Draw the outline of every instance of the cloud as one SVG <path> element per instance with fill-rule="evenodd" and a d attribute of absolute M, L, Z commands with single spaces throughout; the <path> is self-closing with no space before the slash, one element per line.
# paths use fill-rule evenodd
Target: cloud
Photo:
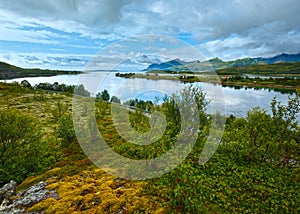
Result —
<path fill-rule="evenodd" d="M 14 28 L 5 28 L 2 26 L 0 26 L 0 32 L 1 32 L 0 36 L 0 40 L 9 41 L 14 41 L 27 42 L 43 44 L 58 44 L 60 43 L 56 40 L 60 38 L 64 38 L 66 37 L 57 34 L 50 31 L 42 30 L 26 30 Z"/>
<path fill-rule="evenodd" d="M 244 56 L 272 55 L 282 52 L 298 52 L 300 46 L 299 42 L 300 27 L 299 23 L 300 17 L 300 2 L 296 0 L 279 0 L 275 1 L 267 0 L 218 0 L 214 1 L 200 0 L 196 1 L 192 0 L 153 0 L 45 0 L 41 1 L 29 0 L 11 0 L 9 1 L 0 1 L 0 40 L 18 41 L 53 45 L 52 49 L 61 47 L 58 45 L 67 45 L 95 47 L 95 44 L 100 44 L 99 48 L 117 40 L 143 34 L 159 34 L 177 37 L 194 44 L 202 51 L 205 57 L 216 56 L 227 59 Z M 85 44 L 70 44 L 76 40 L 84 40 Z M 151 49 L 154 44 L 144 49 Z"/>
<path fill-rule="evenodd" d="M 79 32 L 84 35 L 92 35 L 94 34 L 109 35 L 114 33 L 118 35 L 158 33 L 175 35 L 181 32 L 191 32 L 197 39 L 212 39 L 228 36 L 233 33 L 244 34 L 251 28 L 255 28 L 264 24 L 280 21 L 286 26 L 286 28 L 299 30 L 298 20 L 300 20 L 300 3 L 296 0 L 280 0 L 274 1 L 268 0 L 264 1 L 256 0 L 218 0 L 209 2 L 205 0 L 196 1 L 192 0 L 181 1 L 181 0 L 168 1 L 132 0 L 100 0 L 102 1 L 90 0 L 83 1 L 77 0 L 46 0 L 42 1 L 26 0 L 23 1 L 15 0 L 9 1 L 1 1 L 2 14 L 10 13 L 18 17 L 15 23 L 20 23 L 20 19 L 24 17 L 28 20 L 42 24 L 61 30 L 68 32 Z"/>
<path fill-rule="evenodd" d="M 63 70 L 82 70 L 85 65 L 90 59 L 93 56 L 87 55 L 62 54 L 52 54 L 50 55 L 46 53 L 23 53 L 7 52 L 9 53 L 4 53 L 0 54 L 0 61 L 10 63 L 14 65 L 18 65 L 24 68 L 36 68 L 36 67 L 44 69 L 49 68 Z"/>
<path fill-rule="evenodd" d="M 283 52 L 288 53 L 298 53 L 300 45 L 300 32 L 296 30 L 293 30 L 285 32 L 279 30 L 284 27 L 281 23 L 276 22 L 269 24 L 265 25 L 249 30 L 248 34 L 244 36 L 239 34 L 233 34 L 228 37 L 224 39 L 219 39 L 203 43 L 197 46 L 200 52 L 205 53 L 203 54 L 210 58 L 215 57 L 219 57 L 226 60 L 230 60 L 250 56 L 256 56 L 269 57 Z"/>

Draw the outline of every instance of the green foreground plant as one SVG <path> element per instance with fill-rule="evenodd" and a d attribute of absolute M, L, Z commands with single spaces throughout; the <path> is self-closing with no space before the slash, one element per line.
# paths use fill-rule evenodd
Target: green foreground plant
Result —
<path fill-rule="evenodd" d="M 19 111 L 12 109 L 2 109 L 0 112 L 0 167 L 0 181 L 7 182 L 13 179 L 20 182 L 27 177 L 44 169 L 45 167 L 55 163 L 57 159 L 55 149 L 48 140 L 43 139 L 43 132 L 36 119 L 30 116 L 25 115 Z M 54 151 L 48 150 L 50 146 Z"/>

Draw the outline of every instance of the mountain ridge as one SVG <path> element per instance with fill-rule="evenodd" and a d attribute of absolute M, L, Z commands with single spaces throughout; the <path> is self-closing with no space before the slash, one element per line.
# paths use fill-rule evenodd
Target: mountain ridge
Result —
<path fill-rule="evenodd" d="M 164 70 L 181 71 L 191 70 L 196 71 L 203 71 L 213 68 L 217 70 L 222 69 L 241 66 L 263 65 L 264 64 L 273 64 L 283 62 L 300 62 L 300 53 L 294 54 L 289 54 L 283 53 L 274 57 L 266 58 L 261 57 L 251 58 L 246 58 L 238 59 L 230 61 L 224 61 L 219 58 L 213 58 L 202 62 L 198 60 L 191 62 L 186 62 L 176 59 L 160 63 L 155 63 L 150 65 L 142 71 Z"/>

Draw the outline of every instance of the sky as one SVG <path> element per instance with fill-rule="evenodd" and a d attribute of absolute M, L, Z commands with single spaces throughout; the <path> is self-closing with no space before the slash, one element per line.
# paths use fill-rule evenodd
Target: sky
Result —
<path fill-rule="evenodd" d="M 150 43 L 145 44 L 145 51 L 148 46 L 164 49 L 164 52 L 135 52 L 134 43 L 124 52 L 115 48 L 113 53 L 111 46 L 117 47 L 120 41 L 145 35 L 160 35 L 175 38 L 197 49 L 205 59 L 218 57 L 225 61 L 247 57 L 270 57 L 282 53 L 300 53 L 300 0 L 216 0 L 212 1 L 204 0 L 77 0 L 0 0 L 0 60 L 22 67 L 73 70 L 83 70 L 87 63 L 97 54 L 107 53 L 110 57 L 114 56 L 140 65 L 140 67 L 146 66 L 154 62 L 161 62 L 171 58 L 166 54 L 171 45 L 166 48 L 161 48 L 156 38 Z M 185 61 L 190 57 L 187 52 Z M 109 48 L 110 52 L 102 51 Z"/>

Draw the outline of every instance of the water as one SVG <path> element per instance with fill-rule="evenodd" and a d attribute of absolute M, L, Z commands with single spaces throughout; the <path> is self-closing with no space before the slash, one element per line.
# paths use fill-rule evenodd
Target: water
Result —
<path fill-rule="evenodd" d="M 80 82 L 84 84 L 85 88 L 91 92 L 92 96 L 105 89 L 108 89 L 110 96 L 114 95 L 118 97 L 123 101 L 136 98 L 146 100 L 151 100 L 160 103 L 165 94 L 169 95 L 187 86 L 179 81 L 165 80 L 133 79 L 128 79 L 115 77 L 115 73 L 93 72 L 79 75 L 61 75 L 49 77 L 38 77 L 18 78 L 11 80 L 6 80 L 6 82 L 21 82 L 22 80 L 26 80 L 33 85 L 46 82 L 51 83 L 58 82 L 59 84 L 76 85 Z M 271 113 L 270 103 L 274 97 L 283 104 L 287 103 L 289 94 L 275 91 L 268 89 L 261 89 L 259 90 L 251 88 L 245 89 L 245 88 L 223 87 L 209 83 L 193 83 L 201 86 L 208 95 L 208 97 L 211 101 L 211 103 L 208 107 L 208 111 L 210 112 L 218 111 L 223 112 L 224 104 L 226 108 L 225 114 L 228 116 L 232 114 L 238 117 L 245 117 L 248 111 L 254 107 L 259 106 L 264 109 L 266 109 L 268 113 Z"/>

